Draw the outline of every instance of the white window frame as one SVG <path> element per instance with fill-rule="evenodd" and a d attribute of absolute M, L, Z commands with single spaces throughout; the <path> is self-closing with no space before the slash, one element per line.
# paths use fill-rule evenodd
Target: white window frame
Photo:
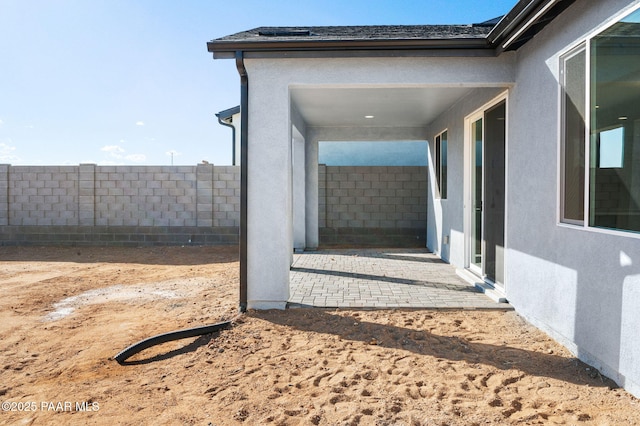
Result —
<path fill-rule="evenodd" d="M 587 58 L 588 55 L 586 42 L 582 41 L 565 52 L 559 55 L 560 70 L 559 71 L 559 110 L 560 114 L 559 139 L 558 166 L 559 186 L 558 203 L 559 207 L 558 218 L 558 223 L 583 226 L 586 218 L 585 212 L 587 205 L 583 200 L 583 220 L 566 219 L 565 215 L 565 161 L 566 143 L 565 138 L 566 122 L 565 81 L 566 83 L 565 65 L 568 60 L 583 52 L 585 53 L 585 62 L 588 69 Z M 587 121 L 589 113 L 588 109 L 589 99 L 587 89 L 585 86 L 585 130 L 584 138 L 585 146 L 585 168 L 587 164 L 589 126 Z M 588 170 L 585 170 L 584 183 L 586 190 L 583 197 L 588 197 L 588 190 L 587 186 L 588 182 Z M 584 84 L 588 87 L 587 80 L 587 75 L 585 72 L 585 80 Z"/>
<path fill-rule="evenodd" d="M 622 10 L 594 29 L 585 36 L 558 53 L 559 72 L 558 77 L 558 117 L 559 121 L 558 132 L 558 163 L 557 222 L 558 226 L 598 233 L 630 238 L 640 239 L 640 232 L 629 230 L 621 230 L 610 228 L 593 227 L 589 225 L 590 206 L 592 203 L 590 189 L 591 139 L 591 109 L 590 105 L 591 95 L 591 43 L 593 38 L 614 25 L 624 18 L 640 9 L 640 4 L 634 4 Z M 563 173 L 564 161 L 564 116 L 563 93 L 563 78 L 560 73 L 563 67 L 562 58 L 570 55 L 572 51 L 578 52 L 582 44 L 586 52 L 585 63 L 585 145 L 584 216 L 581 224 L 574 221 L 568 221 L 563 218 L 564 214 L 564 177 Z"/>
<path fill-rule="evenodd" d="M 436 181 L 436 199 L 445 200 L 448 198 L 448 186 L 446 181 L 445 183 L 446 191 L 443 197 L 442 191 L 442 185 L 443 181 L 442 176 L 443 163 L 442 152 L 442 137 L 446 132 L 447 136 L 447 168 L 448 166 L 448 129 L 445 129 L 440 132 L 434 136 L 434 173 Z M 446 179 L 448 179 L 448 171 L 447 173 Z"/>

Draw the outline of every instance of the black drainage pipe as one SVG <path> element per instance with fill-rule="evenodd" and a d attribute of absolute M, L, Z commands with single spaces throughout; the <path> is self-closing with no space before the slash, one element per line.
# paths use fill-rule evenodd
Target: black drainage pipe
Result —
<path fill-rule="evenodd" d="M 172 341 L 177 340 L 213 333 L 230 327 L 233 321 L 228 321 L 226 322 L 221 322 L 216 324 L 174 331 L 154 336 L 133 344 L 117 354 L 114 358 L 121 365 L 130 357 L 150 347 Z"/>

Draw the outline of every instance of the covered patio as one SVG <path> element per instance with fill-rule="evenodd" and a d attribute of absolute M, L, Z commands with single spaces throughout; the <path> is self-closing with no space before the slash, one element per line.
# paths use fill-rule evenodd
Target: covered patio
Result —
<path fill-rule="evenodd" d="M 356 308 L 418 308 L 441 309 L 495 309 L 508 310 L 513 308 L 508 304 L 494 302 L 479 289 L 458 276 L 454 267 L 444 262 L 426 249 L 329 249 L 296 254 L 291 268 L 288 307 Z"/>
<path fill-rule="evenodd" d="M 393 28 L 360 28 L 357 42 L 348 38 L 349 28 L 318 27 L 309 32 L 295 28 L 274 32 L 262 27 L 210 42 L 209 47 L 215 58 L 234 58 L 241 78 L 241 137 L 243 149 L 241 161 L 241 309 L 284 309 L 292 299 L 290 283 L 295 272 L 294 251 L 314 250 L 326 242 L 320 241 L 319 188 L 319 143 L 324 142 L 428 142 L 426 198 L 426 221 L 421 237 L 435 256 L 460 268 L 470 266 L 471 227 L 470 186 L 471 142 L 460 118 L 453 124 L 443 119 L 452 114 L 462 118 L 498 96 L 505 96 L 514 83 L 514 54 L 497 55 L 484 40 L 494 24 L 467 26 Z M 348 191 L 350 182 L 338 182 L 347 194 L 337 195 L 342 206 L 352 213 L 361 206 L 370 207 L 383 198 L 399 198 L 412 188 L 395 188 L 386 195 L 363 193 L 350 198 Z M 434 150 L 436 138 L 444 132 L 448 133 L 449 147 L 442 163 L 448 174 L 448 195 L 443 196 L 435 186 Z M 343 226 L 363 228 L 372 235 L 388 225 L 389 217 L 350 220 Z M 367 31 L 365 50 L 354 56 L 352 49 Z M 419 56 L 398 32 L 409 31 L 406 36 L 420 45 Z M 408 216 L 397 227 L 415 227 Z M 328 40 L 338 40 L 334 50 L 326 50 Z M 416 274 L 412 281 L 432 282 Z M 296 53 L 284 52 L 289 45 Z M 389 210 L 402 203 L 394 201 Z"/>

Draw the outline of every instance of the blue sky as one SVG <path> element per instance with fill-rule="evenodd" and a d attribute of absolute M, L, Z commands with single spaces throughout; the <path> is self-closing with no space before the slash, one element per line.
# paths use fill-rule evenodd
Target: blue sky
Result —
<path fill-rule="evenodd" d="M 172 163 L 170 152 L 174 152 L 174 164 L 194 164 L 206 160 L 214 164 L 231 164 L 231 130 L 218 124 L 214 113 L 239 104 L 239 81 L 233 60 L 212 60 L 205 47 L 208 40 L 259 26 L 315 25 L 456 24 L 479 22 L 504 14 L 512 8 L 517 0 L 402 0 L 301 0 L 294 3 L 288 0 L 236 0 L 232 2 L 219 0 L 0 0 L 0 163 L 19 165 L 54 165 L 83 163 L 156 165 Z"/>
<path fill-rule="evenodd" d="M 427 166 L 427 143 L 420 141 L 407 141 L 401 142 L 379 141 L 374 142 L 354 141 L 343 141 L 339 142 L 329 141 L 321 141 L 319 145 L 319 163 L 331 166 Z"/>

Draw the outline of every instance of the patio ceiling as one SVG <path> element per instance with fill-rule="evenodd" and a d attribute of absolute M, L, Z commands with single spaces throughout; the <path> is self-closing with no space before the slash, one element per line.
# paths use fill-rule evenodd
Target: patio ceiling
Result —
<path fill-rule="evenodd" d="M 424 127 L 430 123 L 459 99 L 469 93 L 472 89 L 465 87 L 372 87 L 361 88 L 347 87 L 308 87 L 300 86 L 291 88 L 291 99 L 308 125 L 314 127 Z"/>

